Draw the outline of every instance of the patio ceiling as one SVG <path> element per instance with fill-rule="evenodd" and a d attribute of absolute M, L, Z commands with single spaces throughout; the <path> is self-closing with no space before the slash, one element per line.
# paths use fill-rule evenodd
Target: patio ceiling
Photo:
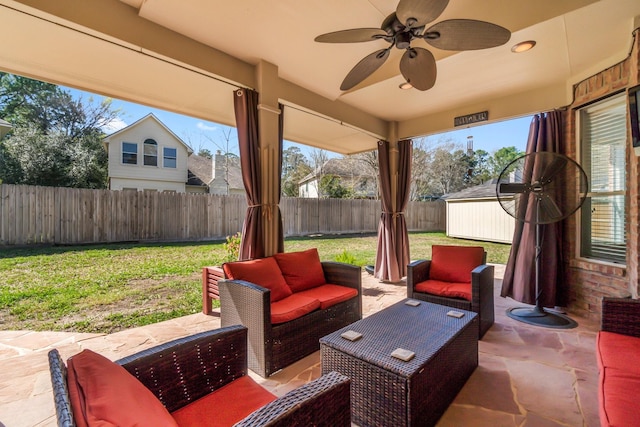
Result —
<path fill-rule="evenodd" d="M 271 91 L 285 106 L 285 139 L 347 154 L 374 149 L 378 138 L 402 138 L 426 135 L 453 129 L 454 117 L 487 110 L 491 122 L 545 111 L 571 104 L 573 84 L 627 57 L 640 11 L 639 0 L 482 0 L 452 0 L 437 21 L 455 18 L 483 19 L 505 27 L 513 33 L 510 41 L 503 46 L 479 51 L 449 52 L 427 46 L 437 59 L 438 78 L 434 87 L 424 92 L 397 88 L 404 81 L 398 70 L 399 51 L 395 51 L 381 69 L 347 93 L 338 89 L 343 78 L 362 57 L 387 45 L 382 41 L 348 44 L 323 44 L 314 42 L 314 37 L 322 33 L 358 27 L 379 27 L 382 20 L 396 8 L 398 0 L 249 0 L 223 1 L 197 0 L 0 0 L 0 38 L 5 41 L 0 51 L 0 69 L 233 126 L 232 90 L 234 86 Z M 509 50 L 516 42 L 533 39 L 538 43 L 530 52 L 515 54 Z"/>

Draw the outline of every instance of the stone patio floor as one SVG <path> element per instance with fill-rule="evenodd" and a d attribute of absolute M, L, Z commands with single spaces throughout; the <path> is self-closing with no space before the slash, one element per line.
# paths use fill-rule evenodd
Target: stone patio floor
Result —
<path fill-rule="evenodd" d="M 521 427 L 598 426 L 597 371 L 595 356 L 595 339 L 599 326 L 592 321 L 572 316 L 579 326 L 568 330 L 550 329 L 524 324 L 506 316 L 505 309 L 523 304 L 499 296 L 504 266 L 496 264 L 495 296 L 496 322 L 479 344 L 479 366 L 440 420 L 438 426 L 469 426 L 480 427 L 517 426 Z M 56 426 L 55 413 L 49 375 L 47 353 L 52 348 L 57 348 L 65 359 L 87 347 L 114 360 L 175 338 L 219 327 L 219 316 L 207 316 L 200 313 L 156 324 L 109 334 L 15 331 L 0 331 L 0 427 Z M 316 352 L 265 380 L 250 371 L 250 375 L 278 396 L 320 375 L 320 355 Z M 380 310 L 406 296 L 405 281 L 397 284 L 382 283 L 363 271 L 363 310 L 365 316 Z"/>

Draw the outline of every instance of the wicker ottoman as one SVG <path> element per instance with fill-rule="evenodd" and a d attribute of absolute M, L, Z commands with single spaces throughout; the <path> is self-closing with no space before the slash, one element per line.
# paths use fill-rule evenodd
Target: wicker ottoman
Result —
<path fill-rule="evenodd" d="M 455 310 L 465 314 L 460 319 L 446 315 L 452 308 L 422 301 L 418 306 L 409 306 L 403 301 L 324 337 L 320 340 L 322 372 L 337 371 L 351 378 L 352 421 L 362 427 L 395 426 L 434 426 L 478 364 L 478 316 L 471 311 Z M 397 347 L 416 353 L 410 361 L 404 361 L 390 355 Z M 362 334 L 361 338 L 351 341 L 340 336 L 347 331 L 354 331 Z"/>

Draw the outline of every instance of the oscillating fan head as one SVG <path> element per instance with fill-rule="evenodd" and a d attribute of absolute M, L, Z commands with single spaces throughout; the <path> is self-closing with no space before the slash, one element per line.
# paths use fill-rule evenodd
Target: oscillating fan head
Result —
<path fill-rule="evenodd" d="M 534 152 L 520 157 L 508 164 L 500 174 L 496 188 L 496 194 L 501 207 L 510 215 L 520 221 L 541 224 L 552 223 L 565 219 L 576 211 L 584 202 L 588 189 L 587 178 L 583 169 L 572 159 L 559 153 L 547 152 Z"/>

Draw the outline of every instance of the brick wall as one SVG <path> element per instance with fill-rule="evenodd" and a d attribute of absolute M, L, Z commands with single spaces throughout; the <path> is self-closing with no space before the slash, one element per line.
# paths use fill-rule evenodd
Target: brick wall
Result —
<path fill-rule="evenodd" d="M 638 227 L 640 187 L 639 160 L 630 144 L 631 136 L 628 128 L 627 163 L 627 262 L 625 268 L 611 263 L 595 262 L 579 258 L 578 235 L 578 223 L 579 215 L 573 215 L 564 223 L 564 243 L 566 280 L 569 286 L 570 311 L 598 320 L 601 314 L 601 299 L 605 296 L 622 297 L 631 296 L 637 299 L 640 258 L 640 244 L 638 236 Z M 634 41 L 632 51 L 627 59 L 585 80 L 574 86 L 574 101 L 565 112 L 565 136 L 567 155 L 578 161 L 577 156 L 576 120 L 578 109 L 590 103 L 627 89 L 640 83 L 640 30 L 634 32 Z"/>

